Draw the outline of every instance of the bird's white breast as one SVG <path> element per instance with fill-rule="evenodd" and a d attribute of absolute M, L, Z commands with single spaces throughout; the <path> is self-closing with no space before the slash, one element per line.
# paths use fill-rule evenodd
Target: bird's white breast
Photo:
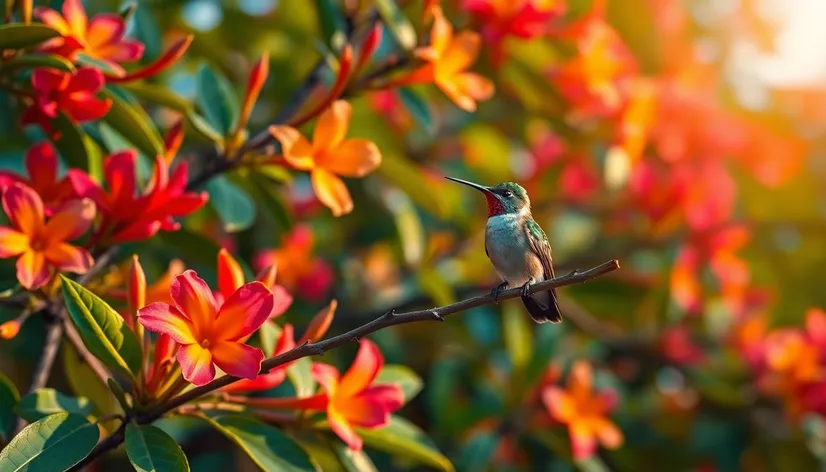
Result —
<path fill-rule="evenodd" d="M 523 223 L 523 215 L 511 213 L 489 217 L 486 227 L 486 248 L 488 256 L 501 279 L 508 282 L 510 287 L 514 287 L 522 285 L 532 277 L 537 281 L 544 280 L 544 275 L 540 260 L 532 250 Z"/>

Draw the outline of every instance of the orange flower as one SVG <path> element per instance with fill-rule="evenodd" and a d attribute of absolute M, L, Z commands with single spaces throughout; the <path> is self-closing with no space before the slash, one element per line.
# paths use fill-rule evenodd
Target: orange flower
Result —
<path fill-rule="evenodd" d="M 328 263 L 314 254 L 314 235 L 310 227 L 305 225 L 298 225 L 284 240 L 280 247 L 276 249 L 263 251 L 256 256 L 255 265 L 260 270 L 274 265 L 283 269 L 278 280 L 288 289 L 308 299 L 317 299 L 323 296 L 330 288 L 333 282 L 334 275 L 332 269 Z"/>
<path fill-rule="evenodd" d="M 308 142 L 297 129 L 289 126 L 270 126 L 270 132 L 281 144 L 284 157 L 289 164 L 296 169 L 310 171 L 314 190 L 319 200 L 332 210 L 336 217 L 352 212 L 353 207 L 352 199 L 344 183 L 338 176 L 353 177 L 363 177 L 376 169 L 381 161 L 381 153 L 374 143 L 363 139 L 345 139 L 351 117 L 352 109 L 349 103 L 339 99 L 320 115 L 313 134 L 312 143 Z"/>
<path fill-rule="evenodd" d="M 51 269 L 62 270 L 80 274 L 87 272 L 93 264 L 92 257 L 86 250 L 66 243 L 86 233 L 96 214 L 93 202 L 87 199 L 69 201 L 46 223 L 43 202 L 36 192 L 23 184 L 18 183 L 7 188 L 2 197 L 3 208 L 13 227 L 0 227 L 0 258 L 19 257 L 17 261 L 17 277 L 22 286 L 30 290 L 34 290 L 46 284 L 51 276 Z"/>
<path fill-rule="evenodd" d="M 432 9 L 434 16 L 430 46 L 417 49 L 414 54 L 427 63 L 394 83 L 394 85 L 404 85 L 420 83 L 435 83 L 456 105 L 465 110 L 471 112 L 476 110 L 476 102 L 492 98 L 494 91 L 494 85 L 489 79 L 466 70 L 476 61 L 481 45 L 481 36 L 476 32 L 465 30 L 454 36 L 453 27 L 443 14 L 442 9 L 435 5 Z"/>
<path fill-rule="evenodd" d="M 614 395 L 608 392 L 592 392 L 592 367 L 587 361 L 578 361 L 573 366 L 569 376 L 567 390 L 554 386 L 547 386 L 542 393 L 542 399 L 549 413 L 553 419 L 567 425 L 572 444 L 574 459 L 582 459 L 590 457 L 595 453 L 597 442 L 609 449 L 615 449 L 621 446 L 623 442 L 622 432 L 607 416 L 615 402 Z"/>
<path fill-rule="evenodd" d="M 222 248 L 218 254 L 217 270 L 218 274 L 218 290 L 215 294 L 219 304 L 226 300 L 245 283 L 245 277 L 242 268 L 226 249 Z M 289 307 L 293 301 L 292 297 L 283 286 L 275 284 L 275 265 L 271 265 L 261 271 L 257 279 L 272 291 L 275 297 L 275 303 L 269 318 L 275 318 L 283 314 Z"/>
<path fill-rule="evenodd" d="M 56 11 L 45 7 L 37 8 L 36 15 L 42 22 L 58 31 L 62 35 L 45 42 L 41 49 L 73 59 L 80 52 L 105 63 L 121 76 L 125 71 L 116 63 L 136 61 L 142 57 L 145 46 L 138 41 L 123 39 L 126 28 L 124 20 L 119 15 L 108 13 L 95 16 L 89 22 L 81 0 L 65 0 L 62 9 L 62 15 Z"/>
<path fill-rule="evenodd" d="M 352 427 L 378 428 L 389 424 L 391 413 L 399 409 L 404 403 L 404 394 L 399 386 L 390 384 L 384 385 L 371 385 L 383 366 L 384 360 L 376 345 L 369 341 L 362 340 L 355 360 L 349 370 L 339 379 L 339 373 L 332 365 L 317 363 L 313 365 L 312 372 L 317 381 L 323 386 L 325 393 L 321 394 L 327 398 L 326 406 L 328 419 L 331 429 L 353 450 L 359 451 L 364 443 Z"/>
<path fill-rule="evenodd" d="M 250 379 L 257 378 L 264 355 L 259 349 L 244 344 L 242 340 L 247 338 L 265 322 L 272 311 L 274 300 L 273 294 L 260 282 L 252 282 L 241 287 L 221 305 L 217 304 L 209 287 L 194 271 L 188 270 L 175 278 L 170 291 L 175 306 L 162 303 L 154 303 L 139 310 L 137 319 L 145 328 L 158 333 L 167 335 L 178 344 L 177 357 L 184 379 L 198 386 L 204 385 L 214 379 L 216 365 L 229 375 Z"/>

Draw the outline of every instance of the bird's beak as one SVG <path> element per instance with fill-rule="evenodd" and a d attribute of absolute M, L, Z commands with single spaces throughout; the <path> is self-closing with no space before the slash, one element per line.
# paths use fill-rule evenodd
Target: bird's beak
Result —
<path fill-rule="evenodd" d="M 483 192 L 487 194 L 492 194 L 493 192 L 487 187 L 471 182 L 451 177 L 445 176 L 446 179 L 466 185 L 474 188 Z"/>

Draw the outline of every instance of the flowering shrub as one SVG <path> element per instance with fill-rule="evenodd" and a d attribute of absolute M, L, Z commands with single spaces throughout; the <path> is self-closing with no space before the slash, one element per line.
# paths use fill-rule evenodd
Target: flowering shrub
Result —
<path fill-rule="evenodd" d="M 768 24 L 756 0 L 735 3 L 597 0 L 403 0 L 288 2 L 97 2 L 16 0 L 0 11 L 0 393 L 0 471 L 122 469 L 167 471 L 247 469 L 250 461 L 263 470 L 590 470 L 762 470 L 774 463 L 805 470 L 826 466 L 826 322 L 821 284 L 824 190 L 822 89 L 785 86 L 766 78 L 763 53 L 783 25 Z M 483 255 L 495 241 L 484 241 L 484 206 L 442 178 L 446 173 L 492 184 L 516 180 L 530 193 L 531 215 L 550 237 L 557 277 L 536 290 L 556 289 L 565 323 L 534 325 L 519 302 L 520 288 L 488 295 L 499 282 Z"/>

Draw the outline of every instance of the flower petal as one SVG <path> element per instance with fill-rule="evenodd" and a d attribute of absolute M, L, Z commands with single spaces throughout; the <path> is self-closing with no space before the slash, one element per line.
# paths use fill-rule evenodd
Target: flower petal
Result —
<path fill-rule="evenodd" d="M 125 27 L 123 19 L 118 15 L 111 13 L 104 13 L 94 16 L 89 23 L 86 38 L 87 44 L 96 50 L 102 46 L 119 42 L 123 35 Z"/>
<path fill-rule="evenodd" d="M 63 110 L 74 120 L 78 122 L 84 122 L 96 120 L 101 118 L 107 114 L 113 102 L 109 99 L 100 99 L 89 93 L 88 94 L 76 93 L 71 101 L 63 103 Z"/>
<path fill-rule="evenodd" d="M 286 378 L 286 369 L 277 368 L 266 374 L 258 376 L 253 380 L 245 379 L 235 382 L 221 389 L 222 391 L 234 393 L 239 393 L 268 390 L 281 384 Z"/>
<path fill-rule="evenodd" d="M 29 237 L 22 233 L 11 228 L 5 227 L 0 227 L 0 258 L 4 258 L 16 256 L 23 253 L 29 249 Z"/>
<path fill-rule="evenodd" d="M 34 290 L 41 287 L 47 283 L 50 277 L 50 272 L 48 267 L 45 263 L 45 259 L 42 253 L 28 250 L 19 257 L 16 263 L 16 267 L 17 279 L 23 287 L 29 290 Z"/>
<path fill-rule="evenodd" d="M 32 74 L 32 84 L 35 90 L 42 93 L 46 93 L 64 89 L 68 84 L 71 78 L 71 74 L 50 69 L 44 68 L 36 68 Z"/>
<path fill-rule="evenodd" d="M 381 154 L 377 146 L 373 142 L 363 139 L 350 139 L 345 141 L 339 146 L 329 151 L 320 154 L 317 165 L 335 174 L 347 177 L 363 177 L 376 169 L 381 164 Z"/>
<path fill-rule="evenodd" d="M 225 248 L 221 248 L 218 254 L 217 270 L 218 276 L 218 285 L 219 291 L 223 296 L 225 300 L 229 299 L 245 282 L 243 270 L 239 264 Z"/>
<path fill-rule="evenodd" d="M 180 59 L 184 54 L 193 40 L 194 35 L 187 35 L 171 45 L 160 57 L 150 64 L 140 69 L 136 70 L 125 76 L 119 77 L 107 77 L 108 83 L 119 83 L 132 81 L 153 76 L 158 74 Z"/>
<path fill-rule="evenodd" d="M 477 58 L 481 45 L 481 36 L 475 32 L 466 30 L 460 32 L 448 46 L 437 65 L 437 74 L 442 73 L 453 74 L 466 70 Z"/>
<path fill-rule="evenodd" d="M 381 402 L 376 402 L 371 398 L 360 395 L 346 400 L 346 404 L 336 405 L 337 409 L 341 409 L 342 413 L 351 425 L 369 428 L 375 428 L 387 425 L 390 420 L 390 413 Z"/>
<path fill-rule="evenodd" d="M 314 379 L 322 386 L 329 396 L 333 396 L 335 394 L 339 381 L 339 372 L 334 366 L 322 363 L 313 363 L 312 365 L 311 372 Z"/>
<path fill-rule="evenodd" d="M 214 323 L 214 336 L 223 340 L 234 341 L 252 334 L 270 317 L 275 301 L 272 292 L 260 282 L 255 281 L 244 285 L 232 294 L 221 307 Z"/>
<path fill-rule="evenodd" d="M 177 360 L 181 367 L 182 374 L 184 379 L 197 386 L 201 386 L 206 384 L 213 380 L 215 376 L 215 367 L 212 361 L 212 355 L 209 350 L 205 349 L 198 344 L 190 344 L 186 345 L 181 345 L 177 354 Z"/>
<path fill-rule="evenodd" d="M 65 0 L 62 8 L 63 16 L 67 22 L 70 28 L 71 35 L 77 38 L 85 38 L 87 27 L 87 16 L 81 0 Z"/>
<path fill-rule="evenodd" d="M 367 388 L 361 392 L 360 397 L 368 398 L 372 401 L 380 404 L 391 413 L 401 408 L 405 404 L 404 392 L 398 385 L 392 384 L 387 385 L 375 385 Z"/>
<path fill-rule="evenodd" d="M 27 151 L 25 157 L 25 167 L 32 183 L 35 188 L 47 187 L 54 185 L 57 179 L 58 163 L 58 158 L 55 150 L 50 142 L 45 141 L 32 145 Z"/>
<path fill-rule="evenodd" d="M 578 422 L 574 422 L 568 427 L 574 460 L 586 459 L 594 455 L 596 448 L 596 440 L 590 429 L 586 423 Z"/>
<path fill-rule="evenodd" d="M 271 319 L 277 318 L 289 309 L 293 302 L 293 297 L 286 289 L 286 288 L 280 285 L 273 285 L 271 289 L 274 297 L 274 304 L 273 309 L 269 317 Z"/>
<path fill-rule="evenodd" d="M 254 379 L 258 376 L 264 356 L 260 349 L 237 342 L 231 341 L 216 341 L 209 347 L 214 361 L 216 365 L 229 375 L 249 379 Z"/>
<path fill-rule="evenodd" d="M 286 161 L 294 168 L 300 170 L 311 170 L 314 165 L 313 149 L 311 145 L 301 133 L 297 129 L 287 126 L 271 126 L 269 130 L 272 136 L 278 140 L 282 148 L 282 153 Z"/>
<path fill-rule="evenodd" d="M 581 360 L 574 363 L 572 367 L 568 383 L 568 389 L 571 395 L 577 400 L 590 398 L 592 389 L 593 370 L 590 364 L 586 361 Z"/>
<path fill-rule="evenodd" d="M 337 100 L 319 116 L 313 134 L 312 147 L 314 152 L 336 149 L 344 140 L 349 126 L 352 113 L 352 108 L 350 104 L 343 100 Z"/>
<path fill-rule="evenodd" d="M 597 420 L 594 427 L 599 443 L 604 447 L 608 449 L 618 449 L 622 444 L 624 439 L 621 430 L 612 422 L 606 419 L 602 418 Z"/>
<path fill-rule="evenodd" d="M 566 392 L 560 388 L 555 386 L 548 386 L 542 392 L 542 400 L 548 412 L 553 419 L 561 423 L 568 424 L 576 415 L 576 404 L 573 398 Z"/>
<path fill-rule="evenodd" d="M 73 240 L 84 234 L 92 224 L 96 214 L 96 208 L 94 203 L 91 199 L 85 198 L 78 200 L 73 200 L 65 204 L 46 224 L 44 230 L 44 239 L 50 242 L 60 242 Z"/>
<path fill-rule="evenodd" d="M 343 376 L 340 383 L 341 395 L 354 396 L 368 387 L 373 381 L 378 374 L 384 363 L 383 357 L 377 346 L 369 340 L 362 340 L 360 343 L 360 348 L 352 365 Z"/>
<path fill-rule="evenodd" d="M 198 339 L 206 337 L 211 330 L 216 318 L 216 310 L 214 297 L 206 282 L 202 279 L 192 270 L 188 270 L 174 278 L 170 288 L 170 294 L 179 312 L 191 321 Z"/>
<path fill-rule="evenodd" d="M 34 10 L 35 17 L 48 26 L 56 30 L 60 35 L 65 36 L 70 34 L 69 26 L 60 13 L 50 8 L 44 7 L 39 7 Z"/>
<path fill-rule="evenodd" d="M 89 271 L 94 264 L 94 260 L 87 250 L 62 242 L 50 243 L 44 250 L 43 253 L 46 260 L 49 264 L 55 266 L 58 270 L 66 271 L 78 274 L 83 274 Z"/>
<path fill-rule="evenodd" d="M 194 328 L 190 320 L 183 316 L 178 309 L 165 303 L 159 302 L 154 302 L 138 310 L 138 321 L 147 329 L 154 332 L 167 335 L 176 342 L 183 344 L 194 344 L 200 341 L 196 339 Z"/>
<path fill-rule="evenodd" d="M 44 210 L 42 201 L 36 192 L 29 187 L 22 184 L 15 184 L 7 188 L 3 194 L 2 199 L 4 210 L 12 224 L 16 228 L 21 232 L 31 237 L 39 234 L 44 224 Z"/>
<path fill-rule="evenodd" d="M 334 216 L 339 216 L 350 213 L 353 209 L 353 201 L 343 181 L 338 177 L 332 173 L 323 169 L 314 169 L 311 175 L 311 178 L 315 194 L 320 201 L 331 210 Z"/>
<path fill-rule="evenodd" d="M 361 438 L 354 430 L 345 418 L 343 414 L 333 407 L 331 404 L 328 408 L 328 422 L 333 432 L 353 451 L 358 451 L 362 450 L 363 442 Z"/>
<path fill-rule="evenodd" d="M 436 6 L 431 9 L 434 16 L 434 20 L 431 31 L 431 47 L 437 55 L 441 55 L 453 41 L 453 28 L 450 22 L 445 17 L 440 7 Z"/>

